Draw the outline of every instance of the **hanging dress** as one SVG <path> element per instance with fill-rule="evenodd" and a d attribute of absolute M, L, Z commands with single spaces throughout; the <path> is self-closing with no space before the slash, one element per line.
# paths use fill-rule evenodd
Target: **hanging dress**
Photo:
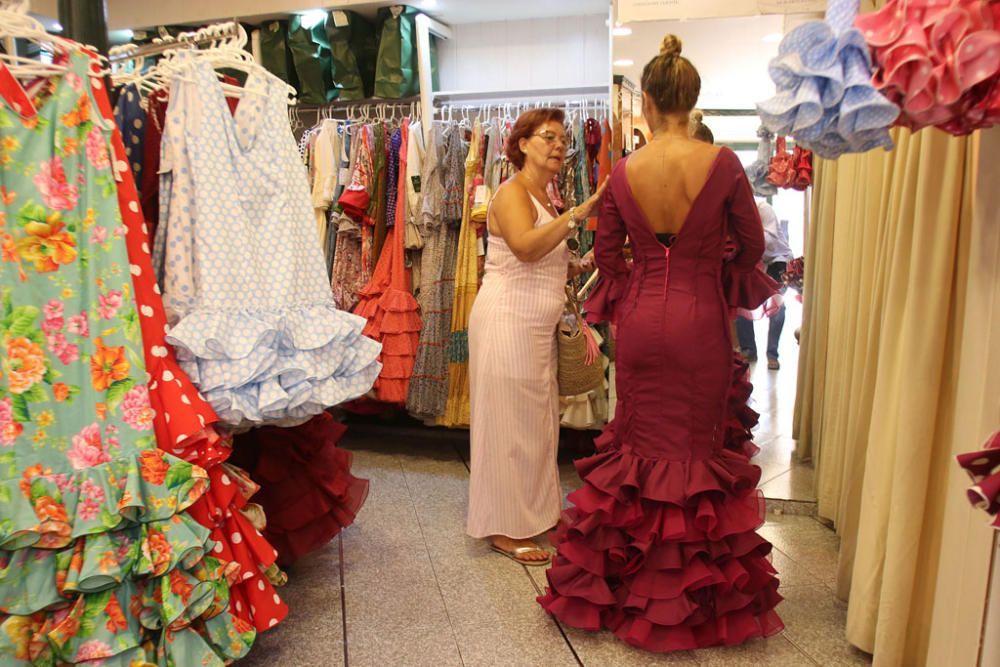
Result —
<path fill-rule="evenodd" d="M 416 418 L 432 423 L 445 413 L 448 391 L 447 350 L 454 293 L 454 270 L 456 258 L 458 231 L 443 222 L 442 215 L 442 204 L 444 192 L 444 154 L 447 142 L 445 122 L 436 122 L 432 126 L 421 175 L 422 196 L 421 233 L 425 241 L 421 259 L 422 267 L 418 300 L 422 319 L 422 327 L 416 359 L 407 402 L 407 410 Z M 455 132 L 453 127 L 448 131 Z"/>
<path fill-rule="evenodd" d="M 480 146 L 482 139 L 482 129 L 478 120 L 474 126 L 465 165 L 463 208 L 455 278 L 455 289 L 448 349 L 448 398 L 445 412 L 441 419 L 442 426 L 461 427 L 468 426 L 470 421 L 468 363 L 468 323 L 479 285 L 479 275 L 476 228 L 470 217 L 472 186 L 481 164 Z"/>
<path fill-rule="evenodd" d="M 34 103 L 5 68 L 0 68 L 0 170 L 3 207 L 0 223 L 4 252 L 1 263 L 3 380 L 0 384 L 0 498 L 0 656 L 4 665 L 153 662 L 218 665 L 244 656 L 253 640 L 253 630 L 228 613 L 229 588 L 224 565 L 209 555 L 208 531 L 183 513 L 207 490 L 205 470 L 158 450 L 141 336 L 144 309 L 134 300 L 135 288 L 116 191 L 116 177 L 129 169 L 121 155 L 112 159 L 109 140 L 114 125 L 101 116 L 94 93 L 104 82 L 90 75 L 90 56 L 73 51 L 64 74 L 44 82 Z"/>
<path fill-rule="evenodd" d="M 288 609 L 273 587 L 273 582 L 284 583 L 284 575 L 275 564 L 277 552 L 260 533 L 262 510 L 248 501 L 258 489 L 245 472 L 225 462 L 231 452 L 230 441 L 219 436 L 212 426 L 218 418 L 178 365 L 173 351 L 165 342 L 166 317 L 153 275 L 148 242 L 148 226 L 141 215 L 132 178 L 118 171 L 118 204 L 125 226 L 132 279 L 139 308 L 146 368 L 150 378 L 149 395 L 159 448 L 207 471 L 210 483 L 209 490 L 188 509 L 189 515 L 210 530 L 214 556 L 224 563 L 235 581 L 230 588 L 230 612 L 261 631 L 273 627 L 287 616 Z M 112 142 L 116 163 L 122 165 L 126 156 L 119 132 L 114 132 Z M 103 90 L 97 90 L 96 97 L 103 114 L 110 120 L 110 110 Z"/>
<path fill-rule="evenodd" d="M 410 289 L 409 276 L 404 263 L 405 255 L 404 241 L 405 231 L 405 179 L 397 179 L 395 188 L 396 194 L 390 207 L 396 218 L 388 234 L 385 247 L 377 265 L 371 282 L 361 291 L 355 313 L 368 321 L 363 333 L 381 344 L 382 352 L 379 358 L 382 368 L 374 387 L 374 397 L 382 403 L 405 405 L 415 360 L 421 324 L 418 305 Z M 405 173 L 407 155 L 396 149 L 393 153 L 396 159 L 396 166 L 389 173 Z M 405 120 L 397 141 L 394 134 L 393 145 L 405 144 L 408 130 Z"/>
<path fill-rule="evenodd" d="M 255 73 L 245 82 L 245 97 L 233 117 L 221 87 L 209 63 L 189 58 L 185 70 L 173 83 L 160 169 L 171 173 L 164 288 L 164 302 L 173 326 L 166 339 L 176 348 L 180 363 L 225 424 L 302 421 L 328 408 L 367 393 L 379 373 L 378 344 L 360 335 L 364 320 L 335 309 L 310 204 L 308 186 L 287 121 L 283 83 L 271 75 Z"/>

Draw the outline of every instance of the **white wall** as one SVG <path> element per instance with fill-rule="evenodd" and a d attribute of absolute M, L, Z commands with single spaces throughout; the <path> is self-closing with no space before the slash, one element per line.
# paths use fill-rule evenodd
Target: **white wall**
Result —
<path fill-rule="evenodd" d="M 440 84 L 443 91 L 496 91 L 578 86 L 611 86 L 609 34 L 605 15 L 559 17 L 555 19 L 520 20 L 452 25 L 452 39 L 442 42 L 439 53 Z"/>

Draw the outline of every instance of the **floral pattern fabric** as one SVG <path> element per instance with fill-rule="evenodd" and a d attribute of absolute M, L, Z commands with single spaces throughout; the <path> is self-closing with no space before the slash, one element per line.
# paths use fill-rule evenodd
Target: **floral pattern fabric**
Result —
<path fill-rule="evenodd" d="M 0 70 L 0 248 L 0 598 L 0 665 L 123 664 L 224 664 L 247 653 L 254 630 L 228 616 L 228 587 L 216 560 L 204 557 L 211 547 L 207 530 L 180 512 L 197 500 L 207 487 L 205 470 L 157 449 L 141 336 L 141 312 L 136 303 L 109 142 L 111 128 L 96 110 L 88 55 L 71 53 L 66 73 L 43 82 L 33 102 L 6 68 Z"/>

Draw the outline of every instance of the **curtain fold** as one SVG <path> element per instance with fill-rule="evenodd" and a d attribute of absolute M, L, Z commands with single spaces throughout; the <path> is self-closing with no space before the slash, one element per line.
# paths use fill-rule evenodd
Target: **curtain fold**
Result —
<path fill-rule="evenodd" d="M 960 505 L 946 512 L 950 495 L 963 493 L 950 469 L 952 455 L 977 443 L 954 442 L 959 412 L 968 407 L 968 383 L 983 379 L 957 373 L 975 313 L 967 297 L 970 281 L 983 279 L 970 271 L 998 271 L 971 260 L 987 221 L 973 215 L 973 187 L 979 154 L 974 147 L 979 138 L 954 138 L 937 131 L 910 132 L 893 130 L 896 148 L 816 164 L 813 223 L 808 235 L 799 391 L 794 418 L 799 457 L 815 462 L 819 515 L 833 520 L 842 541 L 837 584 L 838 595 L 849 600 L 847 628 L 848 641 L 873 654 L 876 666 L 925 665 L 935 618 L 946 618 L 935 606 L 940 579 L 955 575 L 942 569 L 942 563 L 954 561 L 943 538 Z M 964 631 L 975 646 L 980 625 L 973 619 L 983 600 L 966 601 L 965 611 L 952 599 L 952 612 L 967 617 Z M 965 543 L 985 545 L 986 536 L 972 535 Z M 973 562 L 990 562 L 988 545 Z M 972 366 L 975 374 L 984 375 L 992 369 Z"/>

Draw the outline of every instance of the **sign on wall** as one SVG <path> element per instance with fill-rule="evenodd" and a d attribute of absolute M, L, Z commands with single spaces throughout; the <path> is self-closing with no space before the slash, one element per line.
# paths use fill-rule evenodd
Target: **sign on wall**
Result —
<path fill-rule="evenodd" d="M 824 12 L 827 4 L 826 0 L 617 0 L 617 22 L 624 23 L 639 21 L 670 20 L 751 16 L 761 14 L 790 14 Z"/>

